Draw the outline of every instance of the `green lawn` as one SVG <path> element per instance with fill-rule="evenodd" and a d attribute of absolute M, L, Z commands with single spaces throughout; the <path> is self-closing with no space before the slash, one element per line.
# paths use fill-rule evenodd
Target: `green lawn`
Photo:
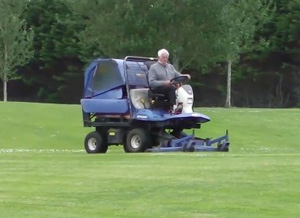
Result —
<path fill-rule="evenodd" d="M 91 155 L 86 154 L 83 148 L 84 137 L 92 128 L 83 128 L 80 105 L 39 104 L 0 102 L 0 211 L 1 217 L 188 217 L 300 217 L 300 205 L 300 109 L 290 109 L 198 108 L 198 111 L 211 117 L 211 122 L 203 125 L 201 130 L 197 130 L 196 135 L 204 137 L 216 137 L 224 134 L 228 128 L 231 144 L 229 153 L 206 153 L 202 152 L 186 153 L 155 153 L 125 154 L 122 147 L 110 147 L 107 154 Z"/>

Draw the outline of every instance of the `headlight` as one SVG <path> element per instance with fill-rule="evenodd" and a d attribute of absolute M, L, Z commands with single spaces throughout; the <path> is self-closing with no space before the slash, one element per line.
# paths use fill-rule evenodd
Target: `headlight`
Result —
<path fill-rule="evenodd" d="M 193 104 L 193 98 L 188 98 L 187 103 L 188 104 Z"/>

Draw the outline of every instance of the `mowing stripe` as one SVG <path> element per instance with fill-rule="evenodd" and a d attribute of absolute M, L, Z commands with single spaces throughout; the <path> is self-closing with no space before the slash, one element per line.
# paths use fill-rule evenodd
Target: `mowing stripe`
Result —
<path fill-rule="evenodd" d="M 242 153 L 219 152 L 155 152 L 153 153 L 149 152 L 141 153 L 137 153 L 135 154 L 155 156 L 164 155 L 168 156 L 168 155 L 172 156 L 178 154 L 182 154 L 199 157 L 217 157 L 215 156 L 221 157 L 219 156 L 226 157 L 241 157 L 262 156 L 300 156 L 300 153 L 294 150 L 290 153 L 283 152 L 281 153 L 271 153 L 271 150 L 266 151 L 259 149 L 250 149 L 249 153 L 245 153 L 245 150 L 242 150 Z M 86 153 L 86 151 L 84 150 L 68 149 L 0 149 L 0 154 L 19 153 Z M 283 149 L 281 150 L 284 151 L 288 151 L 284 149 Z M 278 150 L 276 151 L 280 150 L 274 149 L 273 151 Z M 258 153 L 252 153 L 254 152 L 260 152 Z M 213 153 L 217 155 L 211 155 Z"/>
<path fill-rule="evenodd" d="M 65 149 L 0 149 L 0 153 L 69 153 L 84 152 L 84 150 Z"/>

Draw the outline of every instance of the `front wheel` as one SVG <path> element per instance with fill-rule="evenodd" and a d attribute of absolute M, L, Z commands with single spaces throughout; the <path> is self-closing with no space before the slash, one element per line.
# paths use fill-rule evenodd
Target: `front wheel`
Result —
<path fill-rule="evenodd" d="M 84 144 L 85 145 L 85 149 L 87 153 L 106 153 L 108 148 L 108 144 L 105 136 L 100 134 L 99 132 L 95 131 L 93 132 L 91 132 L 86 136 Z"/>
<path fill-rule="evenodd" d="M 127 152 L 143 152 L 149 147 L 151 140 L 150 135 L 148 130 L 139 128 L 138 128 L 130 130 L 127 134 L 126 141 L 126 142 L 124 145 L 124 151 Z"/>
<path fill-rule="evenodd" d="M 219 151 L 228 152 L 229 150 L 228 145 L 229 147 L 229 143 L 227 142 L 223 142 L 222 144 L 218 145 L 218 149 Z"/>

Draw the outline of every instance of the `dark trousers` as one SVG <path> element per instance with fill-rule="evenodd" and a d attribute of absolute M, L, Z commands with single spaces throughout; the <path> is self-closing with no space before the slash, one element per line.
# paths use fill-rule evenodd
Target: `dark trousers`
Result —
<path fill-rule="evenodd" d="M 176 97 L 175 92 L 176 88 L 172 85 L 170 86 L 164 86 L 156 88 L 153 89 L 152 87 L 151 91 L 154 93 L 161 94 L 163 94 L 167 96 L 169 100 L 170 106 L 172 106 L 176 104 Z"/>

